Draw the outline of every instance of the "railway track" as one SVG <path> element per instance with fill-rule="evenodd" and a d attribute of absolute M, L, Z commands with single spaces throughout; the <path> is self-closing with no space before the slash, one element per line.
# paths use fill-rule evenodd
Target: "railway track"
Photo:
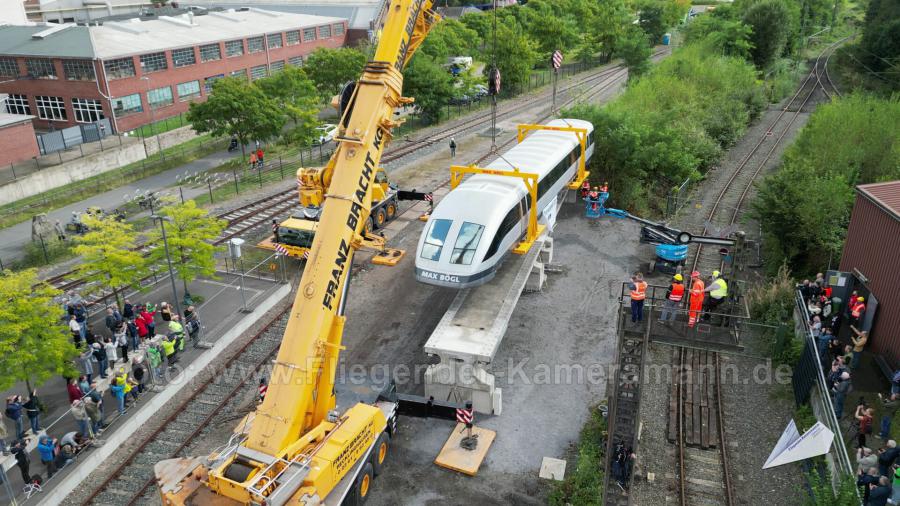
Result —
<path fill-rule="evenodd" d="M 716 234 L 726 235 L 737 226 L 744 205 L 752 191 L 754 183 L 759 175 L 767 165 L 798 118 L 804 113 L 810 112 L 809 107 L 814 96 L 821 90 L 829 99 L 837 90 L 827 75 L 827 63 L 836 48 L 846 40 L 846 38 L 834 43 L 821 52 L 816 59 L 813 66 L 797 90 L 752 148 L 729 173 L 720 175 L 720 179 L 727 178 L 713 202 L 706 206 L 709 210 L 700 223 L 695 219 L 687 224 L 692 228 L 701 230 L 703 235 Z M 722 260 L 719 251 L 699 245 L 693 245 L 694 251 L 693 269 L 705 273 L 721 268 Z M 694 217 L 702 218 L 701 213 L 694 213 Z M 827 92 L 830 86 L 833 93 Z"/>
<path fill-rule="evenodd" d="M 171 415 L 139 445 L 129 452 L 125 458 L 81 504 L 101 506 L 116 506 L 140 504 L 158 504 L 158 495 L 153 486 L 155 480 L 153 466 L 161 460 L 182 456 L 184 452 L 203 432 L 226 407 L 236 409 L 243 398 L 239 392 L 257 379 L 257 371 L 274 357 L 281 343 L 290 310 L 289 306 L 254 336 L 202 385 L 196 388 L 192 394 L 171 410 Z"/>

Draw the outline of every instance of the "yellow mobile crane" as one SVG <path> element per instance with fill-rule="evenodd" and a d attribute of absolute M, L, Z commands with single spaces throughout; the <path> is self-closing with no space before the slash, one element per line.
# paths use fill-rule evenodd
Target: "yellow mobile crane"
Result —
<path fill-rule="evenodd" d="M 365 500 L 373 477 L 384 461 L 389 439 L 396 425 L 397 402 L 382 400 L 375 404 L 357 403 L 342 413 L 337 413 L 334 384 L 343 331 L 349 272 L 355 250 L 365 245 L 364 226 L 370 212 L 377 167 L 386 144 L 390 142 L 394 109 L 413 100 L 402 96 L 402 70 L 439 16 L 432 11 L 432 0 L 389 0 L 384 11 L 382 33 L 375 53 L 353 90 L 345 91 L 336 151 L 324 170 L 330 174 L 322 181 L 330 181 L 307 265 L 302 276 L 264 400 L 249 420 L 249 429 L 237 434 L 233 445 L 208 457 L 172 459 L 157 463 L 154 469 L 164 505 L 289 504 L 335 504 Z"/>

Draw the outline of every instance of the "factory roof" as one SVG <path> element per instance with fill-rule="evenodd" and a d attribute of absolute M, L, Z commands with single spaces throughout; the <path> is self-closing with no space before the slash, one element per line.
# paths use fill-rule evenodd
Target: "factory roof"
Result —
<path fill-rule="evenodd" d="M 865 184 L 857 186 L 858 191 L 864 195 L 885 211 L 896 219 L 900 220 L 900 180 L 894 181 L 877 183 Z"/>
<path fill-rule="evenodd" d="M 269 33 L 342 22 L 343 18 L 279 12 L 251 8 L 246 10 L 212 11 L 203 15 L 184 14 L 177 16 L 161 16 L 157 19 L 147 20 L 134 19 L 122 21 L 110 21 L 98 26 L 83 26 L 72 24 L 46 24 L 26 26 L 0 26 L 0 55 L 5 55 L 109 59 L 175 48 L 262 35 Z"/>

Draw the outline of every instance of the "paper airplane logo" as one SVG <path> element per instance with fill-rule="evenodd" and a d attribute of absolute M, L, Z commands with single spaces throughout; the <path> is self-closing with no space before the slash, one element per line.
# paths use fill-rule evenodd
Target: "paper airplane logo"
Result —
<path fill-rule="evenodd" d="M 791 420 L 762 468 L 765 469 L 817 456 L 825 454 L 829 451 L 834 438 L 834 433 L 819 421 L 801 436 L 798 431 L 795 422 Z"/>

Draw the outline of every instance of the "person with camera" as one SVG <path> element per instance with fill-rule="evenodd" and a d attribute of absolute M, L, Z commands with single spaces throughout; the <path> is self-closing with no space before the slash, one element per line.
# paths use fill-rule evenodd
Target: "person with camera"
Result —
<path fill-rule="evenodd" d="M 874 410 L 873 408 L 867 406 L 861 397 L 859 405 L 856 407 L 855 418 L 858 423 L 857 448 L 866 447 L 866 436 L 872 433 L 872 429 Z"/>

